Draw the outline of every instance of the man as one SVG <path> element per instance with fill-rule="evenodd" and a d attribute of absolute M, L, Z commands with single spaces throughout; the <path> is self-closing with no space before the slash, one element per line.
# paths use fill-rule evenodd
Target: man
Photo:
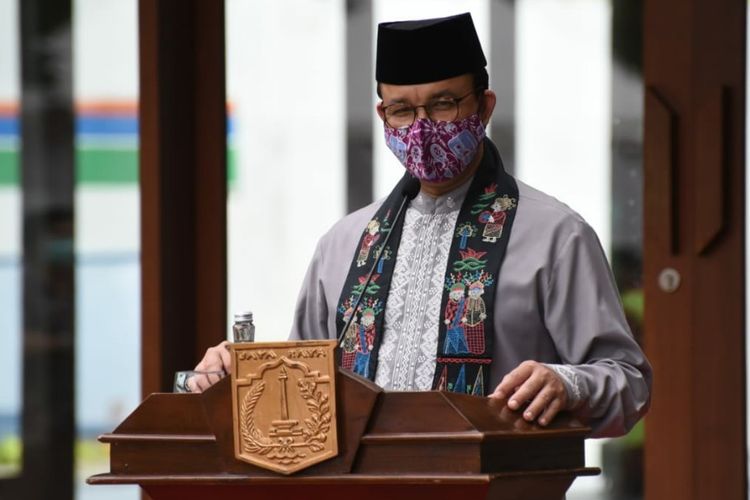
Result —
<path fill-rule="evenodd" d="M 319 242 L 300 293 L 291 338 L 334 338 L 352 328 L 346 321 L 368 312 L 367 355 L 358 357 L 357 371 L 389 390 L 448 390 L 503 399 L 526 419 L 546 426 L 560 410 L 571 410 L 593 427 L 593 436 L 611 436 L 624 433 L 648 410 L 652 370 L 628 329 L 608 265 L 594 231 L 569 207 L 505 174 L 497 149 L 484 135 L 497 99 L 488 86 L 485 59 L 469 13 L 446 18 L 381 24 L 378 31 L 376 78 L 381 101 L 375 108 L 384 125 L 385 142 L 409 172 L 389 196 L 341 219 Z M 196 369 L 214 369 L 228 366 L 229 358 L 223 347 L 211 348 Z M 410 175 L 420 180 L 420 192 L 411 202 L 402 219 L 395 220 Z M 378 271 L 367 285 L 368 271 L 381 256 L 372 244 L 376 241 L 392 258 L 378 262 Z"/>

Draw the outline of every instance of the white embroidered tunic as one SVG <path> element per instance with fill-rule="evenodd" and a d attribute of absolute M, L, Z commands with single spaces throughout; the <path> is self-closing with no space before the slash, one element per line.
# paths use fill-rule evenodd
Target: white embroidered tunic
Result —
<path fill-rule="evenodd" d="M 441 302 L 443 295 L 446 269 L 457 218 L 468 186 L 467 182 L 456 191 L 438 198 L 420 194 L 412 201 L 406 213 L 385 313 L 383 338 L 380 348 L 375 383 L 388 390 L 431 390 L 433 383 L 437 352 Z"/>

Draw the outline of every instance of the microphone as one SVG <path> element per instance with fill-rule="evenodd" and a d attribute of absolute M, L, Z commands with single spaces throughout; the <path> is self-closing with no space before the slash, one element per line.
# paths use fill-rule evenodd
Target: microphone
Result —
<path fill-rule="evenodd" d="M 390 231 L 389 231 L 378 252 L 369 271 L 361 293 L 358 296 L 352 309 L 352 313 L 347 321 L 337 336 L 337 347 L 341 347 L 342 340 L 352 321 L 370 283 L 375 270 L 383 252 L 393 232 L 393 229 L 397 224 L 405 207 L 420 191 L 421 185 L 418 179 L 410 175 L 400 190 L 403 198 L 395 217 Z"/>
<path fill-rule="evenodd" d="M 410 176 L 409 177 L 402 188 L 401 193 L 406 198 L 404 201 L 409 201 L 416 197 L 419 192 L 421 188 L 421 183 L 416 177 Z M 403 208 L 403 201 L 402 206 Z"/>

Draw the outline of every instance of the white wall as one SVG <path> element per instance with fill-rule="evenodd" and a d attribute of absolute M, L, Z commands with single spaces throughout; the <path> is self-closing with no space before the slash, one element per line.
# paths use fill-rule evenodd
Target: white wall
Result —
<path fill-rule="evenodd" d="M 611 35 L 611 5 L 609 0 L 517 0 L 516 5 L 516 175 L 523 181 L 559 199 L 581 214 L 596 231 L 606 252 L 610 252 L 611 230 L 611 80 L 612 76 Z M 566 496 L 570 499 L 602 498 L 604 486 L 603 477 L 578 478 Z M 586 442 L 586 461 L 588 466 L 601 466 L 601 440 Z"/>
<path fill-rule="evenodd" d="M 516 92 L 516 155 L 517 174 L 520 179 L 558 198 L 580 213 L 595 229 L 605 249 L 609 252 L 611 209 L 610 181 L 611 171 L 611 6 L 609 0 L 519 0 L 516 4 Z"/>
<path fill-rule="evenodd" d="M 21 201 L 19 189 L 12 187 L 0 187 L 0 380 L 6 381 L 0 393 L 0 414 L 13 414 L 20 411 L 21 397 L 21 308 L 20 297 L 21 275 L 20 271 L 21 225 Z M 0 0 L 0 106 L 17 103 L 20 93 L 20 87 L 18 31 L 18 0 Z M 18 147 L 17 140 L 0 138 L 0 150 L 13 150 Z"/>
<path fill-rule="evenodd" d="M 89 100 L 110 99 L 138 100 L 138 43 L 137 2 L 132 0 L 75 0 L 73 9 L 74 91 L 76 98 Z"/>
<path fill-rule="evenodd" d="M 237 182 L 230 193 L 228 209 L 229 255 L 229 313 L 249 308 L 254 311 L 258 340 L 286 339 L 290 329 L 294 306 L 303 275 L 318 239 L 344 212 L 345 136 L 345 0 L 262 0 L 257 1 L 229 0 L 227 4 L 227 76 L 228 98 L 233 106 L 237 129 L 233 141 L 237 154 Z"/>
<path fill-rule="evenodd" d="M 0 0 L 0 45 L 0 102 L 5 101 L 14 101 L 19 96 L 20 76 L 20 68 L 18 47 L 18 0 Z"/>

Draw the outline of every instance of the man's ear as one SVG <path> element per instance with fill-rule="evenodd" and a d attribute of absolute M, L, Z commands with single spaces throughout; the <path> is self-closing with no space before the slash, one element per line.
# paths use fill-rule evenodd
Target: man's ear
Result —
<path fill-rule="evenodd" d="M 483 91 L 482 99 L 480 100 L 479 115 L 485 127 L 488 125 L 496 104 L 496 94 L 491 90 L 487 89 Z"/>
<path fill-rule="evenodd" d="M 380 102 L 376 104 L 376 111 L 379 116 L 383 121 L 385 120 L 384 116 L 383 105 L 383 101 L 380 101 Z"/>

